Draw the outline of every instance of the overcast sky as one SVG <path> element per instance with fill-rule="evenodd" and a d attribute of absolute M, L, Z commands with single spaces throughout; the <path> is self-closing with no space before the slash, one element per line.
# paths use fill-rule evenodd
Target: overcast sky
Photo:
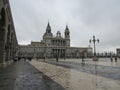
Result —
<path fill-rule="evenodd" d="M 71 44 L 71 46 L 78 47 L 85 47 L 89 45 L 89 41 L 90 38 L 91 40 L 94 34 L 98 39 L 99 37 L 100 43 L 95 45 L 97 45 L 97 52 L 104 51 L 116 51 L 116 48 L 120 47 L 120 0 L 9 0 L 10 2 L 14 23 L 19 44 L 28 44 L 32 41 L 41 41 L 43 35 L 46 29 L 47 24 L 49 19 L 49 21 L 51 26 L 52 32 L 55 36 L 58 30 L 62 32 L 61 33 L 64 37 L 64 31 L 67 23 L 70 30 Z M 93 45 L 94 44 L 90 44 L 92 47 Z"/>

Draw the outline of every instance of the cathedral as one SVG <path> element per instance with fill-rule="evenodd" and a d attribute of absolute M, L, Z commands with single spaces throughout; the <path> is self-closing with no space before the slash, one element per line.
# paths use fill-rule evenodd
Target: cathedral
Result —
<path fill-rule="evenodd" d="M 57 31 L 56 36 L 53 36 L 53 35 L 50 24 L 49 23 L 48 21 L 48 25 L 47 25 L 45 33 L 43 35 L 41 42 L 38 42 L 32 41 L 31 44 L 27 45 L 19 45 L 19 50 L 18 57 L 23 58 L 39 58 L 37 59 L 44 58 L 55 58 L 57 57 L 66 59 L 64 58 L 81 58 L 84 52 L 84 56 L 87 57 L 91 57 L 92 55 L 92 48 L 90 47 L 71 47 L 70 44 L 70 31 L 68 27 L 68 26 L 67 24 L 64 32 L 64 37 L 62 36 L 60 31 Z"/>
<path fill-rule="evenodd" d="M 44 42 L 46 46 L 70 46 L 70 32 L 67 25 L 66 24 L 65 34 L 64 32 L 64 37 L 62 37 L 60 31 L 57 31 L 56 36 L 54 37 L 51 31 L 51 26 L 50 28 L 49 22 L 46 29 L 46 31 L 43 36 L 43 44 Z"/>

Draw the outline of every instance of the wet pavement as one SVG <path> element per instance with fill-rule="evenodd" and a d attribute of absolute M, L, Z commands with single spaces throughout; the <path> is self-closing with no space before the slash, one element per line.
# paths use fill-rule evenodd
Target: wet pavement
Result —
<path fill-rule="evenodd" d="M 28 62 L 21 60 L 21 61 L 14 63 L 9 66 L 5 68 L 0 68 L 0 90 L 65 90 L 61 85 L 54 81 L 52 79 L 45 75 L 39 70 L 38 70 L 28 63 Z"/>
<path fill-rule="evenodd" d="M 67 60 L 59 60 L 59 62 L 57 62 L 54 60 L 46 60 L 45 62 L 42 60 L 33 60 L 32 62 L 28 62 L 31 64 L 36 68 L 42 72 L 53 80 L 58 83 L 67 90 L 120 90 L 120 60 L 117 62 L 110 62 L 110 60 L 108 59 L 103 59 L 97 62 L 95 62 L 91 60 L 86 60 L 84 65 L 81 61 L 82 60 L 76 59 L 69 59 Z"/>
<path fill-rule="evenodd" d="M 100 61 L 96 62 L 90 61 L 94 63 L 87 63 L 87 60 L 86 63 L 79 62 L 69 61 L 65 60 L 67 61 L 61 60 L 58 62 L 51 60 L 47 60 L 44 62 L 49 63 L 54 65 L 61 66 L 67 68 L 72 69 L 83 72 L 95 75 L 101 76 L 107 78 L 115 79 L 116 80 L 120 80 L 120 65 L 119 67 L 114 65 L 114 67 L 112 64 L 114 63 L 117 65 L 117 63 L 118 63 L 120 63 L 120 62 L 116 62 L 116 64 L 115 62 L 110 62 L 108 61 L 102 60 L 103 62 L 110 63 L 111 65 L 111 66 L 99 65 L 99 62 L 102 62 Z"/>

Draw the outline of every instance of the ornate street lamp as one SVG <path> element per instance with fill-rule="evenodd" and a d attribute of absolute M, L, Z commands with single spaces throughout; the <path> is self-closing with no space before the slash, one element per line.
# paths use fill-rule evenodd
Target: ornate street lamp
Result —
<path fill-rule="evenodd" d="M 89 41 L 91 44 L 93 41 L 94 47 L 94 54 L 93 61 L 98 61 L 98 59 L 96 55 L 96 45 L 95 45 L 97 41 L 99 44 L 99 39 L 96 39 L 94 35 L 92 40 L 91 38 Z"/>

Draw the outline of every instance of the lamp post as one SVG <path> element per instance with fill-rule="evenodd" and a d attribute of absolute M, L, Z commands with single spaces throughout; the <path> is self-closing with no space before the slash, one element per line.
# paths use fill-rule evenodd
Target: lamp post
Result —
<path fill-rule="evenodd" d="M 91 44 L 93 41 L 94 47 L 94 54 L 93 61 L 98 61 L 98 59 L 96 55 L 96 45 L 95 45 L 97 41 L 99 44 L 99 39 L 96 39 L 94 35 L 92 40 L 91 38 L 89 41 Z"/>

